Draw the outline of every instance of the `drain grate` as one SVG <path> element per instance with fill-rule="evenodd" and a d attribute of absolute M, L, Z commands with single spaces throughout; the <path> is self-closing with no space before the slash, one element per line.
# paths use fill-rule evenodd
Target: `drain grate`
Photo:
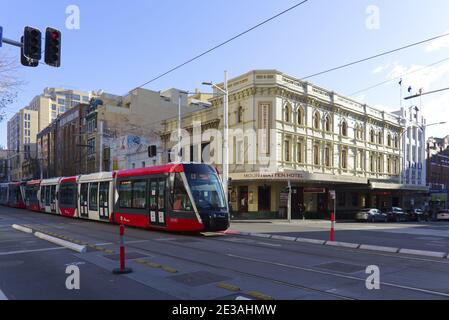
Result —
<path fill-rule="evenodd" d="M 190 273 L 177 276 L 170 277 L 170 279 L 176 282 L 192 287 L 197 287 L 210 284 L 219 282 L 227 280 L 230 280 L 230 278 L 219 275 L 205 271 L 201 271 L 199 272 Z"/>
<path fill-rule="evenodd" d="M 365 270 L 365 267 L 363 266 L 356 265 L 343 263 L 339 262 L 331 262 L 333 263 L 328 263 L 315 266 L 317 268 L 333 271 L 336 271 L 342 273 L 348 273 L 348 274 L 360 272 Z"/>

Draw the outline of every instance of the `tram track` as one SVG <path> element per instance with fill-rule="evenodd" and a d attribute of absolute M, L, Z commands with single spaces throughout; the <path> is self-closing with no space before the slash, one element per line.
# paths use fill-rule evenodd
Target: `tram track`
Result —
<path fill-rule="evenodd" d="M 219 266 L 218 265 L 169 254 L 158 250 L 143 248 L 130 243 L 127 247 L 135 250 L 165 257 L 221 270 L 226 270 L 231 272 L 285 286 L 319 293 L 335 298 L 350 300 L 358 300 L 355 298 L 311 287 L 284 281 L 252 273 L 242 271 L 234 268 Z M 284 264 L 266 260 L 253 259 L 249 257 L 243 257 L 231 254 L 226 254 L 227 257 L 253 263 L 258 263 L 275 266 L 285 269 L 292 269 L 333 277 L 360 282 L 361 281 L 365 282 L 366 280 L 357 277 L 334 273 L 316 269 Z M 381 283 L 381 285 L 409 291 L 418 292 L 434 296 L 449 298 L 449 294 L 441 292 L 407 286 L 391 283 Z M 168 245 L 174 247 L 202 252 L 209 254 L 220 255 L 224 255 L 216 251 L 192 247 L 170 241 L 164 241 L 164 245 Z M 88 236 L 104 242 L 111 242 L 111 232 L 102 230 L 95 229 L 86 224 L 81 226 L 90 229 L 96 233 L 100 232 L 105 234 L 107 238 L 99 237 L 97 234 L 93 237 L 90 233 Z M 76 235 L 86 236 L 86 234 L 80 231 L 76 231 L 69 229 L 67 231 Z M 158 241 L 155 239 L 146 239 L 132 234 L 132 238 L 149 241 Z M 27 219 L 22 216 L 21 220 L 27 220 L 27 223 L 37 224 L 33 219 Z M 301 252 L 292 250 L 282 249 L 294 253 L 301 254 Z M 260 246 L 268 250 L 275 250 L 279 251 L 279 249 L 269 248 Z M 211 238 L 207 238 L 208 241 L 221 241 Z M 239 245 L 253 246 L 251 244 L 239 243 Z M 112 240 L 115 245 L 117 241 Z M 50 225 L 46 227 L 55 227 Z M 307 252 L 302 254 L 311 254 Z"/>
<path fill-rule="evenodd" d="M 358 300 L 355 298 L 314 288 L 271 278 L 246 272 L 233 268 L 225 267 L 205 262 L 201 262 L 196 260 L 178 256 L 155 250 L 144 248 L 132 244 L 126 246 L 137 251 L 144 252 L 186 262 L 219 270 L 224 270 L 244 276 L 266 281 L 274 284 L 307 291 L 322 294 L 334 298 L 345 300 Z M 212 250 L 198 249 L 186 246 L 175 244 L 165 240 L 164 244 L 186 249 L 200 251 L 217 255 L 218 253 Z M 111 239 L 102 237 L 89 235 L 97 242 L 111 242 Z M 30 218 L 24 218 L 23 216 L 19 218 L 26 223 L 31 223 L 35 225 L 37 222 Z M 74 231 L 71 229 L 67 230 L 72 234 L 86 236 L 80 231 Z M 156 241 L 151 239 L 145 239 L 141 238 L 141 240 Z M 39 224 L 40 227 L 45 227 L 41 224 Z M 55 226 L 48 225 L 50 228 Z M 111 236 L 110 232 L 107 236 Z M 139 237 L 132 237 L 139 239 Z M 107 233 L 105 230 L 103 233 Z"/>

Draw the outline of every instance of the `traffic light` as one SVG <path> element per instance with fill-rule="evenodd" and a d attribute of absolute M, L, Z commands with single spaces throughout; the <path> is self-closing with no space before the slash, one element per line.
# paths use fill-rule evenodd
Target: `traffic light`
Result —
<path fill-rule="evenodd" d="M 61 31 L 48 27 L 46 30 L 45 45 L 45 63 L 50 66 L 55 67 L 60 67 L 61 63 Z"/>
<path fill-rule="evenodd" d="M 157 156 L 157 146 L 155 145 L 151 145 L 153 146 L 149 146 L 148 150 L 148 154 L 149 158 L 153 158 Z"/>
<path fill-rule="evenodd" d="M 28 26 L 24 28 L 23 49 L 23 53 L 26 58 L 39 61 L 40 60 L 42 55 L 41 52 L 41 32 L 37 29 Z"/>
<path fill-rule="evenodd" d="M 39 63 L 39 61 L 37 60 L 30 59 L 26 57 L 25 57 L 24 53 L 24 49 L 22 45 L 21 49 L 21 63 L 23 66 L 32 67 L 37 67 Z M 21 40 L 21 41 L 23 45 L 24 39 L 24 38 L 22 35 Z"/>

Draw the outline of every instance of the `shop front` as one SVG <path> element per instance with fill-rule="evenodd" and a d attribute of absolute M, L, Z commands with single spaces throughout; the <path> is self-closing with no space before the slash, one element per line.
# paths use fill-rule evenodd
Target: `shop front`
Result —
<path fill-rule="evenodd" d="M 291 201 L 291 209 L 292 219 L 328 219 L 334 208 L 334 201 L 329 198 L 329 191 L 335 190 L 337 194 L 337 206 L 341 217 L 348 217 L 342 214 L 350 209 L 350 216 L 359 209 L 361 205 L 368 202 L 363 198 L 369 194 L 367 180 L 356 180 L 351 177 L 340 177 L 312 174 L 305 172 L 282 172 L 278 173 L 253 173 L 231 174 L 231 181 L 229 189 L 230 201 L 234 219 L 288 219 L 288 204 L 289 194 L 288 189 L 289 181 L 292 188 Z M 366 189 L 365 194 L 360 193 L 360 189 Z"/>

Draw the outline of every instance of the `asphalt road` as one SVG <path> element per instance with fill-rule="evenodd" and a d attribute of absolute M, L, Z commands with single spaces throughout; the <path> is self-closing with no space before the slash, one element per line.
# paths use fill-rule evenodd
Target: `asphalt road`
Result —
<path fill-rule="evenodd" d="M 134 269 L 134 273 L 124 276 L 116 276 L 111 273 L 112 269 L 118 266 L 118 227 L 113 225 L 83 221 L 7 208 L 0 208 L 0 299 L 157 299 L 204 300 L 223 299 L 233 300 L 239 297 L 254 299 L 333 299 L 449 299 L 449 259 L 423 258 L 312 245 L 269 239 L 260 239 L 231 235 L 212 234 L 207 236 L 164 233 L 128 228 L 126 232 L 128 265 Z M 88 253 L 80 254 L 57 246 L 11 228 L 12 223 L 23 225 L 75 241 L 89 243 Z M 74 264 L 80 268 L 80 290 L 68 290 L 65 285 L 68 276 L 65 272 L 67 267 Z M 380 270 L 380 290 L 367 290 L 366 283 L 368 266 L 377 266 Z"/>

